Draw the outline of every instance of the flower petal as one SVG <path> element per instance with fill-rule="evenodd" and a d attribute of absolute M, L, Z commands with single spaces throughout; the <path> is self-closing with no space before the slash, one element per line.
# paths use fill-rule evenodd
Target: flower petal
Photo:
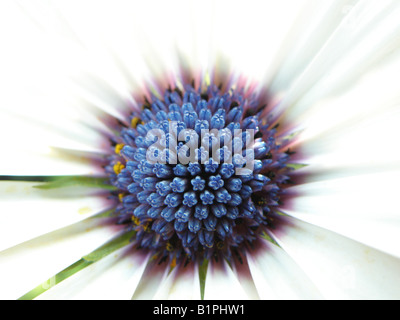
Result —
<path fill-rule="evenodd" d="M 247 253 L 247 258 L 254 282 L 261 299 L 311 299 L 319 299 L 323 298 L 319 291 L 313 283 L 295 262 L 290 257 L 284 250 L 276 245 L 262 240 L 263 244 L 259 252 L 254 255 Z"/>
<path fill-rule="evenodd" d="M 399 133 L 397 123 L 400 115 L 398 106 L 400 102 L 400 97 L 396 83 L 400 80 L 399 72 L 400 68 L 400 51 L 393 59 L 374 71 L 369 73 L 352 86 L 345 92 L 330 99 L 326 99 L 314 104 L 310 100 L 306 104 L 300 103 L 302 107 L 290 114 L 290 121 L 293 125 L 304 129 L 298 141 L 302 146 L 303 157 L 308 160 L 308 163 L 326 167 L 326 163 L 341 166 L 345 163 L 351 165 L 373 165 L 382 163 L 385 167 L 391 160 L 394 164 L 400 157 L 398 150 L 392 146 Z M 373 144 L 374 152 L 369 151 Z"/>
<path fill-rule="evenodd" d="M 103 195 L 94 193 L 93 191 L 76 188 L 62 191 L 58 189 L 50 190 L 41 190 L 33 187 L 39 183 L 28 182 L 0 181 L 1 217 L 2 221 L 0 225 L 1 243 L 0 250 L 2 250 L 36 237 L 82 220 L 103 210 L 109 208 L 112 202 L 106 199 Z"/>
<path fill-rule="evenodd" d="M 398 193 L 392 182 L 400 180 L 400 171 L 391 171 L 364 173 L 365 169 L 350 169 L 348 170 L 327 170 L 320 173 L 310 174 L 308 180 L 316 180 L 289 189 L 297 196 L 292 198 L 285 209 L 285 213 L 344 235 L 380 250 L 400 257 L 400 250 L 398 246 L 400 239 L 400 222 L 398 212 Z M 337 178 L 329 177 L 334 174 L 343 176 Z"/>
<path fill-rule="evenodd" d="M 212 2 L 216 13 L 212 22 L 212 31 L 210 34 L 210 42 L 209 46 L 227 58 L 218 61 L 213 57 L 211 68 L 226 63 L 226 59 L 230 59 L 234 68 L 233 72 L 235 77 L 244 76 L 252 80 L 268 79 L 273 77 L 277 67 L 280 65 L 279 61 L 273 61 L 282 56 L 281 47 L 288 49 L 285 44 L 286 36 L 290 30 L 293 22 L 295 21 L 306 1 L 293 1 L 289 0 L 276 2 L 272 1 L 250 1 L 244 6 L 242 1 L 224 1 Z M 232 70 L 223 70 L 227 73 Z"/>
<path fill-rule="evenodd" d="M 236 300 L 240 299 L 245 300 L 249 299 L 246 293 L 231 269 L 225 261 L 217 263 L 210 261 L 208 267 L 206 279 L 204 299 L 207 300 Z"/>
<path fill-rule="evenodd" d="M 359 1 L 352 5 L 346 12 L 342 11 L 343 17 L 340 22 L 317 53 L 310 56 L 310 62 L 301 74 L 290 87 L 289 91 L 285 93 L 285 98 L 281 105 L 283 109 L 294 104 L 315 85 L 319 85 L 319 80 L 324 77 L 337 74 L 339 68 L 343 76 L 353 80 L 358 77 L 363 73 L 377 61 L 384 61 L 384 57 L 388 55 L 387 46 L 393 44 L 393 40 L 398 42 L 398 31 L 400 27 L 399 22 L 400 10 L 396 2 L 390 1 L 384 1 L 377 3 L 373 1 Z M 288 108 L 285 112 L 290 113 L 291 117 L 296 117 L 296 108 Z M 330 92 L 337 88 L 332 84 L 328 88 Z M 315 99 L 320 98 L 317 89 L 314 95 Z M 338 81 L 336 81 L 337 86 L 343 85 Z M 347 9 L 339 6 L 337 9 Z M 324 97 L 328 96 L 325 90 Z M 322 24 L 330 20 L 324 20 Z"/>
<path fill-rule="evenodd" d="M 160 286 L 154 298 L 160 300 L 164 300 L 168 299 L 175 300 L 200 300 L 200 286 L 197 265 L 192 263 L 187 266 L 180 265 L 174 268 L 165 280 Z"/>
<path fill-rule="evenodd" d="M 394 257 L 327 230 L 290 217 L 280 217 L 280 228 L 274 232 L 275 239 L 279 244 L 302 269 L 313 282 L 325 298 L 330 299 L 395 299 L 400 297 L 400 276 L 398 271 L 400 267 L 400 259 Z"/>
<path fill-rule="evenodd" d="M 356 1 L 350 0 L 333 0 L 321 2 L 319 1 L 304 1 L 301 7 L 301 11 L 293 22 L 285 38 L 284 44 L 280 47 L 274 63 L 276 70 L 270 84 L 271 90 L 275 92 L 285 91 L 298 79 L 328 40 L 337 28 L 351 11 L 355 7 Z"/>
<path fill-rule="evenodd" d="M 254 300 L 259 300 L 260 296 L 257 290 L 253 276 L 249 267 L 248 259 L 243 259 L 243 261 L 238 261 L 232 264 L 233 271 L 239 282 L 242 287 L 246 293 L 249 299 Z"/>
<path fill-rule="evenodd" d="M 133 293 L 132 300 L 143 300 L 154 299 L 160 284 L 163 283 L 168 275 L 169 267 L 168 269 L 164 263 L 159 264 L 157 260 L 150 257 L 147 261 L 144 271 L 139 283 L 136 288 L 137 289 L 133 288 Z"/>

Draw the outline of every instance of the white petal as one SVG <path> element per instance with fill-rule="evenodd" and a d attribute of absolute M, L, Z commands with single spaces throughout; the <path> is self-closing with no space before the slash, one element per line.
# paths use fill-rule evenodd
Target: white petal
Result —
<path fill-rule="evenodd" d="M 330 299 L 400 299 L 400 277 L 399 273 L 400 263 L 399 259 L 381 252 L 337 234 L 290 217 L 281 218 L 283 223 L 278 230 L 274 231 L 275 238 L 279 244 L 302 269 L 313 282 L 325 298 Z"/>
<path fill-rule="evenodd" d="M 400 239 L 400 219 L 398 207 L 398 191 L 392 184 L 400 178 L 400 171 L 390 171 L 366 174 L 342 170 L 343 177 L 335 179 L 329 176 L 329 171 L 318 174 L 310 174 L 309 180 L 316 179 L 307 183 L 290 188 L 296 195 L 290 201 L 285 212 L 291 215 L 340 233 L 370 246 L 400 257 L 400 250 L 398 246 Z"/>
<path fill-rule="evenodd" d="M 275 74 L 270 84 L 270 89 L 274 92 L 284 91 L 291 86 L 307 67 L 342 21 L 353 8 L 356 2 L 351 0 L 335 0 L 331 1 L 305 1 L 301 7 L 301 11 L 293 22 L 282 46 L 280 48 L 274 64 L 276 69 Z"/>
<path fill-rule="evenodd" d="M 249 253 L 247 257 L 252 275 L 259 294 L 261 299 L 321 299 L 322 297 L 316 287 L 312 282 L 296 263 L 279 247 L 270 243 L 266 243 L 263 239 L 265 243 L 259 250 L 261 251 L 253 254 Z"/>
<path fill-rule="evenodd" d="M 96 53 L 81 47 L 79 43 L 70 40 L 59 26 L 63 25 L 68 29 L 66 21 L 60 23 L 62 15 L 55 8 L 55 4 L 48 2 L 31 6 L 27 3 L 20 6 L 10 4 L 4 8 L 5 16 L 1 30 L 15 30 L 14 39 L 7 36 L 4 53 L 5 57 L 1 62 L 0 84 L 3 89 L 0 96 L 2 117 L 0 125 L 1 135 L 5 137 L 3 145 L 6 151 L 1 164 L 11 166 L 11 174 L 17 173 L 17 167 L 24 167 L 22 159 L 26 159 L 23 152 L 32 151 L 36 157 L 31 160 L 31 164 L 37 159 L 39 170 L 46 167 L 51 168 L 54 161 L 45 161 L 43 165 L 39 156 L 50 152 L 49 147 L 57 147 L 87 151 L 108 152 L 108 142 L 102 131 L 111 129 L 103 124 L 110 119 L 105 118 L 108 113 L 120 118 L 132 104 L 131 90 L 118 74 L 118 70 L 110 63 L 106 63 L 101 50 Z M 93 106 L 100 111 L 90 115 L 87 111 L 90 107 L 93 111 Z M 100 121 L 95 118 L 102 112 Z M 17 38 L 24 41 L 13 41 Z"/>
<path fill-rule="evenodd" d="M 249 299 L 249 298 L 233 272 L 230 268 L 225 261 L 217 263 L 210 261 L 208 267 L 206 278 L 204 298 L 206 300 L 245 300 Z"/>
<path fill-rule="evenodd" d="M 215 10 L 212 29 L 212 44 L 217 52 L 222 52 L 227 58 L 232 60 L 232 64 L 237 72 L 243 76 L 258 80 L 272 77 L 276 67 L 280 65 L 274 61 L 281 54 L 280 49 L 285 44 L 286 36 L 297 16 L 300 13 L 305 1 L 290 1 L 248 1 L 245 6 L 242 1 L 219 1 L 215 3 Z"/>
<path fill-rule="evenodd" d="M 383 111 L 379 115 L 362 117 L 361 115 L 358 120 L 344 121 L 334 129 L 329 130 L 317 136 L 315 136 L 313 140 L 305 141 L 301 148 L 304 159 L 310 166 L 307 170 L 335 170 L 339 172 L 342 169 L 346 170 L 352 168 L 359 172 L 367 173 L 371 171 L 382 170 L 386 170 L 388 167 L 392 169 L 397 167 L 396 165 L 400 159 L 400 153 L 398 149 L 393 147 L 400 132 L 397 124 L 400 117 L 400 113 L 399 108 L 394 105 L 391 110 Z"/>
<path fill-rule="evenodd" d="M 353 72 L 356 73 L 364 70 L 375 60 L 383 57 L 376 54 L 378 53 L 385 55 L 386 50 L 380 50 L 395 40 L 399 41 L 396 32 L 400 27 L 399 22 L 400 9 L 397 2 L 389 1 L 382 1 L 378 3 L 371 1 L 359 1 L 352 7 L 332 33 L 316 55 L 312 55 L 309 63 L 307 67 L 285 95 L 285 98 L 282 104 L 282 109 L 288 107 L 299 99 L 324 76 L 325 76 L 341 63 L 346 64 L 346 67 L 340 70 L 349 73 Z M 344 61 L 349 62 L 351 59 L 353 69 L 349 68 L 349 64 Z"/>
<path fill-rule="evenodd" d="M 79 150 L 93 153 L 93 157 L 110 152 L 106 134 L 108 129 L 94 117 L 101 113 L 89 115 L 83 109 L 77 110 L 77 103 L 60 102 L 60 98 L 52 95 L 29 94 L 36 89 L 24 88 L 19 88 L 26 93 L 21 96 L 20 92 L 13 92 L 8 84 L 5 89 L 7 93 L 0 96 L 1 106 L 0 133 L 2 137 L 3 156 L 0 161 L 1 174 L 14 175 L 48 175 L 87 174 L 100 171 L 90 157 L 76 157 L 60 152 L 60 149 Z M 64 91 L 60 96 L 69 96 Z M 80 109 L 86 104 L 81 103 Z M 50 91 L 50 87 L 44 87 Z"/>
<path fill-rule="evenodd" d="M 157 292 L 160 288 L 160 284 L 164 282 L 168 275 L 169 269 L 167 265 L 163 263 L 159 264 L 155 259 L 148 259 L 147 265 L 145 267 L 143 274 L 139 283 L 133 293 L 132 300 L 145 300 L 154 299 Z"/>
<path fill-rule="evenodd" d="M 17 150 L 9 148 L 5 156 L 0 158 L 0 170 L 2 176 L 49 176 L 72 175 L 98 175 L 104 173 L 103 169 L 99 166 L 93 163 L 90 157 L 98 155 L 75 150 L 48 148 L 42 149 L 38 146 L 34 152 L 28 152 L 25 150 Z"/>
<path fill-rule="evenodd" d="M 400 80 L 399 74 L 400 68 L 400 53 L 398 52 L 392 59 L 375 70 L 370 72 L 339 95 L 321 100 L 317 103 L 313 103 L 315 93 L 310 93 L 309 99 L 305 98 L 287 114 L 289 122 L 295 127 L 300 127 L 304 129 L 300 141 L 304 146 L 305 157 L 322 155 L 335 152 L 340 145 L 347 151 L 351 144 L 353 151 L 345 157 L 346 161 L 361 161 L 360 156 L 364 156 L 367 141 L 375 144 L 379 152 L 370 153 L 369 158 L 375 156 L 374 160 L 381 155 L 381 151 L 391 153 L 389 157 L 380 157 L 391 159 L 396 154 L 394 150 L 388 148 L 394 140 L 397 132 L 396 119 L 399 115 L 399 109 L 400 97 L 396 83 Z M 373 124 L 374 130 L 370 129 Z"/>
<path fill-rule="evenodd" d="M 97 195 L 91 191 L 85 191 L 81 189 L 74 188 L 72 195 L 59 189 L 47 190 L 32 188 L 39 183 L 25 182 L 0 181 L 0 203 L 1 213 L 0 233 L 1 241 L 0 250 L 2 250 L 41 235 L 83 220 L 88 217 L 109 208 L 110 204 L 105 195 Z M 71 193 L 71 189 L 67 188 Z"/>
<path fill-rule="evenodd" d="M 0 276 L 2 285 L 2 289 L 0 292 L 2 299 L 17 299 L 29 291 L 53 276 L 57 273 L 75 262 L 107 241 L 117 233 L 115 228 L 105 224 L 105 220 L 93 218 L 84 220 L 72 225 L 52 232 L 0 252 L 1 268 Z"/>
<path fill-rule="evenodd" d="M 261 298 L 260 297 L 250 270 L 249 267 L 248 259 L 243 259 L 243 261 L 234 263 L 232 266 L 233 267 L 233 271 L 239 282 L 242 287 L 246 293 L 249 299 L 253 300 L 257 300 Z"/>
<path fill-rule="evenodd" d="M 168 299 L 175 300 L 200 300 L 200 286 L 198 270 L 197 265 L 191 264 L 185 267 L 183 265 L 175 267 L 168 276 L 163 283 L 161 283 L 159 288 L 154 298 L 158 300 L 164 300 Z"/>

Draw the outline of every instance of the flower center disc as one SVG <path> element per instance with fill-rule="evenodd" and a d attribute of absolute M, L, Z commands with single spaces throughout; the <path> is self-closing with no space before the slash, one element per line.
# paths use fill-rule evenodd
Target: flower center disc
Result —
<path fill-rule="evenodd" d="M 117 196 L 120 202 L 117 209 L 121 222 L 136 230 L 135 242 L 137 247 L 150 249 L 163 260 L 201 260 L 216 256 L 229 260 L 241 254 L 265 229 L 269 223 L 268 214 L 278 205 L 283 186 L 290 179 L 287 175 L 290 152 L 283 152 L 276 136 L 276 128 L 266 119 L 260 119 L 259 115 L 263 109 L 257 100 L 245 92 L 232 89 L 224 92 L 212 85 L 198 90 L 187 84 L 183 89 L 166 90 L 163 98 L 153 97 L 152 101 L 143 103 L 142 112 L 132 111 L 129 127 L 123 127 L 114 142 L 115 152 L 109 159 L 109 164 L 106 168 L 112 184 L 118 188 Z"/>

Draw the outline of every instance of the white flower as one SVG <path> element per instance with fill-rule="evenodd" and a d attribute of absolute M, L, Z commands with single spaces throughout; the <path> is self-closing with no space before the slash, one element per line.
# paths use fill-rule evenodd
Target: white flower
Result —
<path fill-rule="evenodd" d="M 124 122 L 137 97 L 159 89 L 161 79 L 166 87 L 174 81 L 174 75 L 191 70 L 197 78 L 211 76 L 218 84 L 220 74 L 212 72 L 231 65 L 227 77 L 250 87 L 259 83 L 269 90 L 271 104 L 277 103 L 281 118 L 298 136 L 294 146 L 299 151 L 296 160 L 309 165 L 296 171 L 294 186 L 288 189 L 293 195 L 283 206 L 278 229 L 271 229 L 257 255 L 247 254 L 247 261 L 232 267 L 210 261 L 206 279 L 204 299 L 400 299 L 400 209 L 397 203 L 397 185 L 400 178 L 400 154 L 397 144 L 400 133 L 400 89 L 400 3 L 396 1 L 348 0 L 314 1 L 281 0 L 272 1 L 2 1 L 0 5 L 0 82 L 1 178 L 0 267 L 1 299 L 16 299 L 40 284 L 44 292 L 39 298 L 81 299 L 200 298 L 200 282 L 197 267 L 168 269 L 149 260 L 149 256 L 125 246 L 51 288 L 59 279 L 52 277 L 118 234 L 120 228 L 106 224 L 107 218 L 92 217 L 110 207 L 107 193 L 77 185 L 63 189 L 38 189 L 36 180 L 49 175 L 99 175 L 103 169 L 94 163 L 98 154 L 108 149 L 103 136 L 113 135 L 110 124 L 102 121 L 109 114 Z M 14 181 L 9 177 L 15 175 L 32 181 Z"/>

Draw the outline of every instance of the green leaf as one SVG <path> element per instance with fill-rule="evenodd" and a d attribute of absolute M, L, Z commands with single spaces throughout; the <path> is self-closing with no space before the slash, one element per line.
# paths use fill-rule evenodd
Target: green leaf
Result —
<path fill-rule="evenodd" d="M 265 232 L 264 231 L 261 235 L 262 238 L 279 247 L 281 246 L 269 235 Z"/>
<path fill-rule="evenodd" d="M 286 167 L 291 168 L 295 170 L 301 169 L 302 168 L 308 166 L 308 164 L 292 163 L 288 163 L 290 164 L 286 164 Z"/>
<path fill-rule="evenodd" d="M 295 131 L 285 136 L 281 137 L 279 137 L 279 139 L 280 141 L 291 140 L 303 131 L 304 130 L 297 130 L 299 131 Z"/>
<path fill-rule="evenodd" d="M 200 288 L 201 300 L 204 300 L 205 286 L 206 278 L 208 267 L 208 262 L 210 262 L 206 259 L 204 259 L 202 263 L 199 266 L 199 272 Z"/>
<path fill-rule="evenodd" d="M 88 266 L 98 261 L 104 257 L 121 248 L 129 244 L 131 239 L 134 235 L 136 231 L 129 231 L 131 232 L 126 232 L 120 235 L 101 246 L 92 252 L 61 271 L 41 284 L 36 287 L 19 298 L 19 300 L 31 300 L 35 298 L 49 289 L 78 272 L 82 270 Z"/>
<path fill-rule="evenodd" d="M 275 209 L 273 211 L 279 216 L 287 216 L 289 215 L 279 210 Z"/>
<path fill-rule="evenodd" d="M 0 181 L 14 181 L 33 182 L 48 182 L 58 178 L 65 177 L 67 176 L 48 176 L 28 175 L 29 176 L 21 175 L 0 175 Z"/>
<path fill-rule="evenodd" d="M 112 209 L 106 210 L 98 213 L 91 217 L 94 218 L 101 218 L 112 217 L 118 215 L 118 214 L 115 210 L 117 209 L 113 208 Z"/>
<path fill-rule="evenodd" d="M 44 189 L 50 189 L 66 187 L 77 186 L 91 187 L 96 188 L 100 188 L 110 190 L 117 190 L 113 185 L 108 184 L 108 178 L 102 177 L 80 176 L 58 176 L 50 179 L 43 184 L 35 186 L 35 188 Z"/>

